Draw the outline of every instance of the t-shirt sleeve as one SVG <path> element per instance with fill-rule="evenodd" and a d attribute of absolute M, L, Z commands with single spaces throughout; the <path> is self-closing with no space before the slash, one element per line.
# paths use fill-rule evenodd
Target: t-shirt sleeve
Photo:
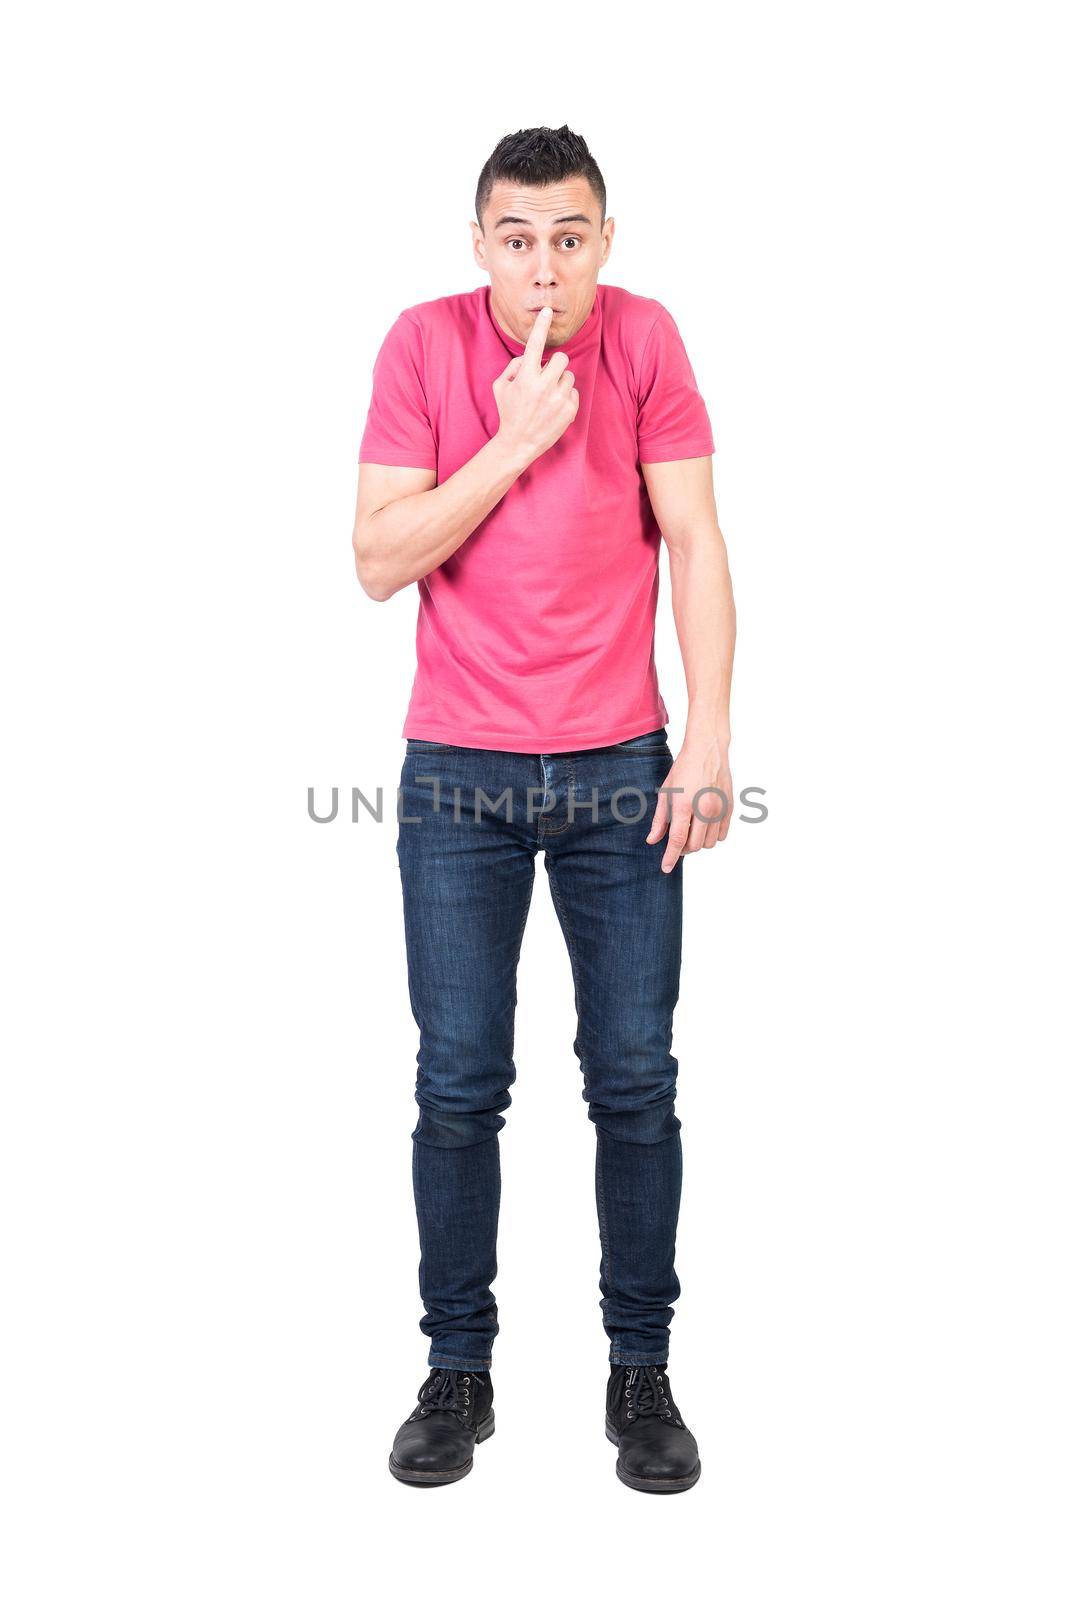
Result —
<path fill-rule="evenodd" d="M 639 379 L 637 426 L 639 463 L 651 463 L 711 455 L 715 448 L 708 412 L 700 392 L 676 323 L 668 311 L 662 307 L 649 333 L 642 358 Z"/>
<path fill-rule="evenodd" d="M 373 370 L 372 395 L 358 454 L 358 462 L 437 469 L 437 444 L 429 414 L 423 379 L 422 342 L 419 325 L 403 311 L 387 333 L 376 358 Z"/>

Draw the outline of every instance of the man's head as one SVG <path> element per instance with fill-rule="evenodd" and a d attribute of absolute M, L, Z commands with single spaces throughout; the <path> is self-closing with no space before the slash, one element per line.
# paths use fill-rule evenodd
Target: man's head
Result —
<path fill-rule="evenodd" d="M 584 139 L 566 127 L 526 129 L 502 138 L 483 168 L 476 191 L 476 221 L 471 223 L 475 261 L 490 274 L 492 311 L 503 327 L 522 343 L 527 340 L 540 307 L 548 302 L 555 310 L 546 346 L 561 345 L 577 331 L 593 307 L 599 270 L 608 259 L 614 232 L 614 219 L 605 216 L 606 194 L 603 178 Z"/>

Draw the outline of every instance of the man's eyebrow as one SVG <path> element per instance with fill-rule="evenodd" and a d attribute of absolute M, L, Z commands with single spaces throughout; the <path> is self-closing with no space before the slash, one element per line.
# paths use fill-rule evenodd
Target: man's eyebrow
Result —
<path fill-rule="evenodd" d="M 527 219 L 512 215 L 507 215 L 498 219 L 494 226 L 498 228 L 505 225 L 517 225 L 527 227 L 532 226 L 531 222 Z M 582 223 L 592 226 L 591 220 L 583 214 L 572 214 L 567 216 L 559 217 L 553 220 L 553 226 L 565 223 Z"/>

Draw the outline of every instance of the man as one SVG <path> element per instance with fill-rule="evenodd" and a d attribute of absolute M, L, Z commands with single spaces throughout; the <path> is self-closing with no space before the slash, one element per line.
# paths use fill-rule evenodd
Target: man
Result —
<path fill-rule="evenodd" d="M 602 176 L 584 140 L 566 128 L 525 130 L 502 139 L 479 176 L 472 247 L 489 285 L 406 308 L 390 327 L 375 364 L 372 402 L 361 444 L 354 548 L 360 585 L 379 601 L 418 581 L 417 670 L 406 721 L 398 835 L 410 997 L 419 1032 L 413 1172 L 430 1373 L 394 1442 L 389 1467 L 402 1482 L 441 1485 L 464 1476 L 494 1423 L 490 1378 L 500 1174 L 497 1138 L 510 1097 L 517 966 L 539 849 L 571 959 L 585 1097 L 594 1123 L 603 1320 L 610 1342 L 606 1421 L 623 1483 L 650 1492 L 687 1490 L 701 1472 L 696 1441 L 679 1414 L 666 1373 L 682 1166 L 671 1038 L 681 959 L 682 857 L 726 839 L 733 801 L 728 758 L 735 605 L 712 488 L 712 430 L 674 319 L 658 301 L 597 283 L 614 238 Z M 690 703 L 684 738 L 673 759 L 653 655 L 660 536 L 668 545 L 674 610 Z"/>

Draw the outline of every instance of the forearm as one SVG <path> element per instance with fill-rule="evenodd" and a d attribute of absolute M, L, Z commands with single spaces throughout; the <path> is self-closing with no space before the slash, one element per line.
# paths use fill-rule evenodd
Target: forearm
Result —
<path fill-rule="evenodd" d="M 684 743 L 707 748 L 716 742 L 724 754 L 730 742 L 730 693 L 736 634 L 736 613 L 725 543 L 715 520 L 669 551 L 673 612 L 684 667 L 688 696 L 688 709 Z"/>
<path fill-rule="evenodd" d="M 440 566 L 484 520 L 524 470 L 525 464 L 495 436 L 443 483 L 431 489 L 399 498 L 369 514 L 358 527 L 356 543 L 360 580 L 366 590 L 376 598 L 385 599 Z"/>

